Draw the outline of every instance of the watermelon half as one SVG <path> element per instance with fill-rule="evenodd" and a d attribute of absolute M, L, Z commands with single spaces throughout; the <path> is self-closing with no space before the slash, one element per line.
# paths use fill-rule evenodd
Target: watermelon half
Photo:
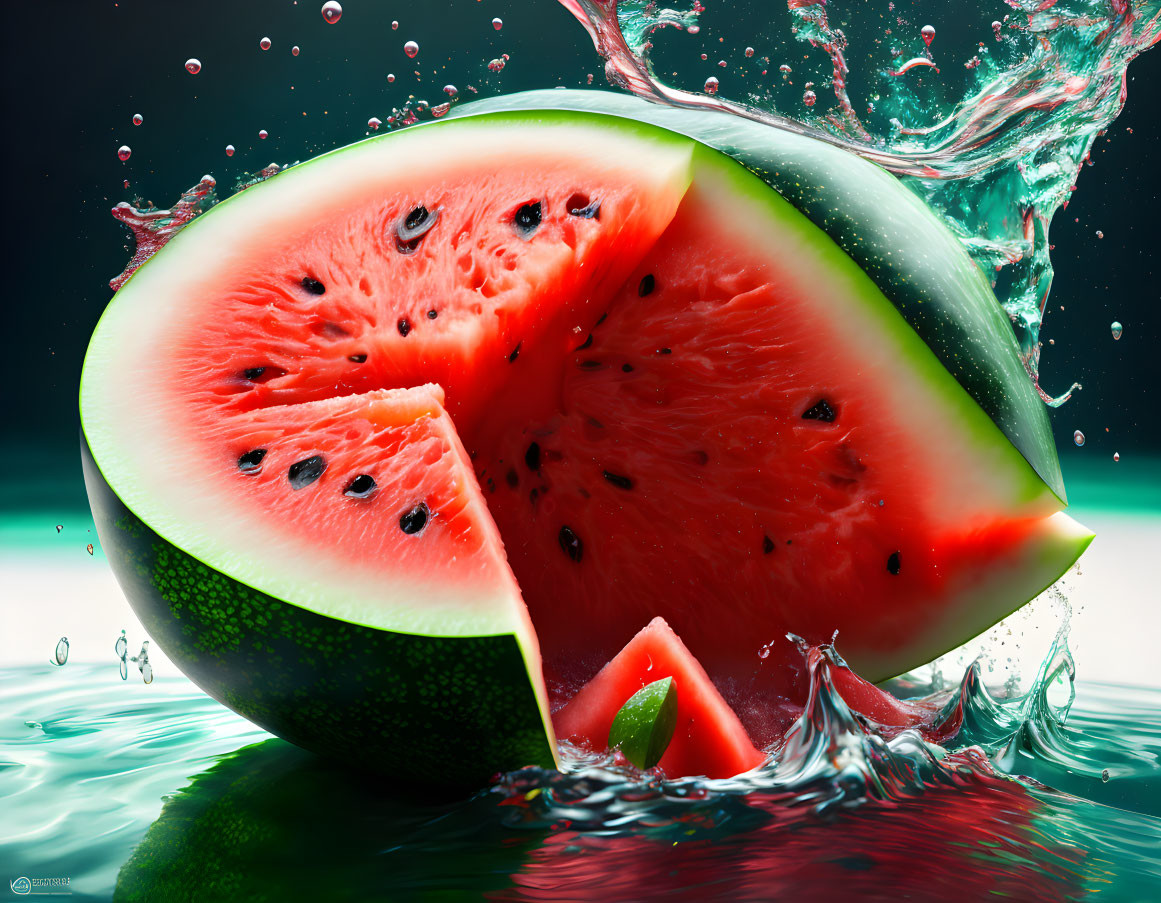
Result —
<path fill-rule="evenodd" d="M 797 137 L 767 131 L 771 153 L 818 151 L 806 200 L 674 128 L 646 123 L 646 105 L 592 92 L 583 103 L 609 112 L 556 110 L 526 96 L 525 109 L 481 112 L 370 139 L 299 165 L 220 204 L 185 228 L 119 290 L 93 333 L 80 392 L 86 479 L 102 543 L 129 599 L 154 638 L 207 692 L 264 727 L 311 749 L 448 786 L 478 784 L 497 770 L 556 761 L 547 685 L 564 700 L 654 616 L 664 617 L 721 688 L 789 688 L 802 657 L 783 637 L 789 629 L 814 643 L 839 635 L 844 656 L 866 677 L 879 680 L 930 659 L 994 623 L 1059 577 L 1092 538 L 1066 515 L 1046 416 L 1019 363 L 1016 342 L 981 274 L 929 212 L 880 169 Z M 849 247 L 882 248 L 892 222 L 901 242 L 877 264 Z"/>

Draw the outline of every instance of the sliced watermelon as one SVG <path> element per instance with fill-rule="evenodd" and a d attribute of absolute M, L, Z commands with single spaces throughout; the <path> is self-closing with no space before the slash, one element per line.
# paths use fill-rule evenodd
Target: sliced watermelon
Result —
<path fill-rule="evenodd" d="M 751 742 L 741 722 L 714 686 L 705 670 L 663 618 L 657 617 L 641 630 L 602 670 L 553 716 L 557 736 L 599 752 L 606 748 L 614 719 L 625 702 L 646 685 L 671 676 L 677 691 L 677 721 L 672 739 L 658 765 L 670 777 L 703 775 L 713 778 L 731 777 L 759 766 L 766 758 Z"/>
<path fill-rule="evenodd" d="M 123 286 L 95 329 L 81 383 L 88 484 L 103 544 L 131 602 L 168 652 L 210 693 L 267 728 L 312 748 L 453 784 L 555 756 L 542 664 L 564 697 L 588 680 L 642 622 L 664 616 L 721 686 L 787 690 L 801 656 L 780 638 L 790 629 L 817 644 L 841 630 L 843 650 L 857 670 L 876 680 L 923 662 L 991 624 L 1053 581 L 1081 552 L 1091 536 L 1063 514 L 1051 481 L 1011 435 L 1009 413 L 1037 449 L 1047 440 L 1047 421 L 1021 370 L 987 370 L 994 355 L 1018 363 L 1015 343 L 966 256 L 943 241 L 928 247 L 952 275 L 932 288 L 931 310 L 962 310 L 973 336 L 961 353 L 1007 400 L 1003 418 L 926 343 L 900 302 L 784 197 L 721 153 L 656 125 L 590 113 L 529 111 L 467 116 L 372 139 L 295 167 L 228 200 L 187 226 Z M 860 204 L 912 213 L 910 195 L 867 163 L 828 155 L 830 166 L 868 174 Z"/>

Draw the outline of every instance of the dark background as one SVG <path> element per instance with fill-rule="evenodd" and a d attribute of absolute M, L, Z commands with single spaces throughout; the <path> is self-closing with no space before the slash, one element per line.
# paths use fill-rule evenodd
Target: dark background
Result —
<path fill-rule="evenodd" d="M 346 0 L 342 22 L 328 26 L 320 15 L 321 0 L 247 0 L 241 3 L 78 0 L 34 6 L 19 16 L 10 13 L 3 28 L 5 227 L 3 458 L 4 505 L 85 504 L 79 480 L 77 386 L 87 338 L 112 294 L 107 285 L 132 252 L 128 232 L 109 215 L 113 204 L 139 196 L 167 207 L 205 172 L 217 177 L 220 196 L 228 195 L 235 181 L 271 162 L 292 162 L 363 137 L 370 115 L 384 119 L 411 94 L 439 104 L 447 83 L 486 94 L 553 85 L 606 87 L 599 61 L 585 32 L 555 0 L 410 0 Z M 1161 231 L 1158 227 L 1161 161 L 1161 54 L 1153 51 L 1130 66 L 1126 109 L 1096 145 L 1069 208 L 1052 225 L 1056 279 L 1043 334 L 1042 385 L 1054 393 L 1078 379 L 1085 389 L 1052 416 L 1066 471 L 1083 468 L 1113 482 L 1124 479 L 1161 451 L 1158 387 L 1161 383 Z M 721 45 L 723 17 L 709 18 L 698 39 L 688 35 L 690 67 L 715 74 L 713 59 L 755 43 L 754 18 L 744 17 L 748 31 Z M 503 74 L 489 73 L 486 62 L 506 51 L 512 56 Z M 204 70 L 192 77 L 182 67 L 188 57 L 200 58 Z M 401 50 L 407 39 L 420 43 L 419 57 L 410 61 Z M 1124 323 L 1124 338 L 1114 343 L 1108 327 L 1114 319 Z M 132 147 L 132 160 L 123 165 L 115 154 L 122 143 Z M 1088 438 L 1082 450 L 1071 442 L 1077 428 Z M 257 45 L 264 35 L 274 43 L 265 53 Z M 495 15 L 505 22 L 499 33 L 489 24 Z M 1150 478 L 1161 472 L 1161 465 L 1148 462 Z M 145 116 L 141 127 L 131 125 L 134 112 Z M 223 151 L 230 142 L 238 148 L 231 159 Z"/>

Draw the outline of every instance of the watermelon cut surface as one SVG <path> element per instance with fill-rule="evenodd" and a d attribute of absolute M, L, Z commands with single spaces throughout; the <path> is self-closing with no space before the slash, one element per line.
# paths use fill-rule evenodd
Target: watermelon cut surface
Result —
<path fill-rule="evenodd" d="M 498 769 L 555 761 L 548 686 L 563 700 L 592 677 L 642 623 L 663 616 L 720 686 L 788 691 L 801 663 L 785 632 L 823 643 L 839 630 L 843 652 L 861 674 L 879 680 L 929 659 L 987 627 L 1051 583 L 1082 551 L 1091 535 L 1060 512 L 1059 496 L 853 257 L 781 195 L 728 157 L 677 133 L 617 116 L 520 110 L 451 120 L 372 139 L 295 167 L 224 202 L 185 228 L 122 287 L 94 332 L 81 383 L 88 483 L 103 544 L 132 603 L 168 652 L 212 694 L 265 727 L 312 748 L 452 782 L 476 783 Z M 1025 427 L 1035 439 L 1047 426 L 1040 408 L 1028 408 Z M 977 294 L 963 292 L 959 303 L 982 318 Z M 887 207 L 897 190 L 870 180 Z"/>
<path fill-rule="evenodd" d="M 677 694 L 677 719 L 674 734 L 658 765 L 669 777 L 704 775 L 713 778 L 731 777 L 759 766 L 766 758 L 750 741 L 746 730 L 687 647 L 660 616 L 652 620 L 586 685 L 553 715 L 558 737 L 599 752 L 607 746 L 613 720 L 626 701 L 647 684 L 672 676 Z"/>

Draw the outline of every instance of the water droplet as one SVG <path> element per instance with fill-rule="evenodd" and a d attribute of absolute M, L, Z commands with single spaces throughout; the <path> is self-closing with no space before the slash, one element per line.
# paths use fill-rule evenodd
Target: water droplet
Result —
<path fill-rule="evenodd" d="M 767 659 L 769 655 L 772 647 L 768 644 L 761 646 L 758 652 L 758 657 L 763 660 Z"/>
<path fill-rule="evenodd" d="M 790 66 L 787 64 L 783 64 L 779 66 L 779 71 L 784 74 L 788 74 L 792 71 Z"/>
<path fill-rule="evenodd" d="M 67 662 L 69 650 L 69 640 L 62 636 L 56 646 L 54 656 L 56 665 L 63 666 Z"/>
<path fill-rule="evenodd" d="M 325 21 L 329 24 L 335 24 L 340 20 L 343 12 L 341 4 L 332 0 L 328 0 L 328 2 L 324 3 L 321 9 L 321 13 Z"/>
<path fill-rule="evenodd" d="M 933 26 L 929 25 L 924 25 L 921 30 L 921 35 L 925 43 L 925 45 L 930 46 L 935 37 L 935 30 Z"/>
<path fill-rule="evenodd" d="M 1119 340 L 1123 333 L 1123 325 L 1118 321 L 1113 321 L 1110 328 L 1111 330 L 1111 334 L 1114 340 Z"/>
<path fill-rule="evenodd" d="M 806 106 L 811 107 L 815 104 L 817 97 L 814 91 L 808 90 L 803 93 L 803 102 Z"/>
<path fill-rule="evenodd" d="M 719 88 L 719 81 L 716 77 L 708 77 L 705 82 L 704 89 L 707 94 L 716 94 Z"/>
<path fill-rule="evenodd" d="M 501 19 L 497 17 L 492 19 L 492 26 L 496 31 L 500 31 L 503 27 L 503 23 Z"/>
<path fill-rule="evenodd" d="M 122 680 L 127 680 L 128 672 L 128 668 L 127 661 L 124 657 L 120 660 L 119 667 L 120 675 Z"/>
<path fill-rule="evenodd" d="M 117 154 L 118 157 L 123 163 L 130 159 L 132 151 L 127 145 L 123 145 L 118 149 Z"/>
<path fill-rule="evenodd" d="M 147 659 L 141 663 L 140 670 L 145 684 L 150 684 L 152 681 L 154 676 L 151 664 Z"/>
<path fill-rule="evenodd" d="M 378 130 L 382 123 L 380 119 L 376 117 L 371 117 L 368 121 L 367 125 L 370 129 L 374 130 Z"/>
<path fill-rule="evenodd" d="M 1110 774 L 1108 769 L 1103 769 L 1101 774 L 1101 778 L 1102 782 L 1108 782 L 1110 778 Z"/>
<path fill-rule="evenodd" d="M 1002 23 L 998 20 L 996 20 L 991 23 L 991 27 L 996 40 L 1001 42 L 1002 38 L 1001 29 L 1002 31 Z"/>
<path fill-rule="evenodd" d="M 495 72 L 499 72 L 503 70 L 506 62 L 501 59 L 492 59 L 488 64 L 488 70 Z"/>
<path fill-rule="evenodd" d="M 750 58 L 754 56 L 755 51 L 753 47 L 746 47 L 744 51 L 745 57 Z"/>
<path fill-rule="evenodd" d="M 725 60 L 721 60 L 717 63 L 719 67 L 724 68 L 727 66 L 727 62 Z"/>
<path fill-rule="evenodd" d="M 1120 460 L 1120 456 L 1118 452 L 1114 452 L 1113 457 L 1114 462 L 1119 462 Z"/>
<path fill-rule="evenodd" d="M 415 58 L 419 51 L 419 45 L 414 41 L 407 41 L 403 48 L 406 55 L 410 58 Z"/>
<path fill-rule="evenodd" d="M 458 89 L 452 84 L 444 85 L 443 92 L 451 97 L 453 97 L 458 94 Z"/>
<path fill-rule="evenodd" d="M 387 82 L 392 84 L 395 80 L 395 76 L 392 72 L 387 75 Z"/>
<path fill-rule="evenodd" d="M 291 49 L 292 55 L 297 57 L 300 53 L 300 48 L 298 45 L 294 45 Z"/>
<path fill-rule="evenodd" d="M 63 525 L 59 524 L 57 525 L 56 526 L 56 531 L 58 534 L 62 531 L 63 527 Z"/>
<path fill-rule="evenodd" d="M 1103 231 L 1101 230 L 1097 230 L 1096 229 L 1095 234 L 1098 239 L 1103 239 L 1104 235 Z"/>
<path fill-rule="evenodd" d="M 270 37 L 261 37 L 259 44 L 260 48 L 264 51 L 268 51 L 272 46 Z"/>
<path fill-rule="evenodd" d="M 391 21 L 391 26 L 392 30 L 397 30 L 399 26 L 399 22 L 396 20 Z"/>
<path fill-rule="evenodd" d="M 1073 438 L 1075 443 L 1078 447 L 1082 447 L 1085 443 L 1085 437 L 1082 431 L 1076 430 L 1074 433 Z"/>
<path fill-rule="evenodd" d="M 231 144 L 226 146 L 225 150 L 226 156 L 233 156 L 235 152 L 235 147 Z"/>
<path fill-rule="evenodd" d="M 92 556 L 94 555 L 94 547 L 92 543 L 86 544 L 86 550 L 89 555 Z"/>
<path fill-rule="evenodd" d="M 138 113 L 133 115 L 132 121 L 135 126 L 140 126 L 143 122 L 143 116 Z"/>
<path fill-rule="evenodd" d="M 127 641 L 124 628 L 116 642 L 114 651 L 116 655 L 121 658 L 124 658 L 127 652 Z"/>
<path fill-rule="evenodd" d="M 267 130 L 263 129 L 259 131 L 258 135 L 260 139 L 265 139 L 269 136 Z"/>
<path fill-rule="evenodd" d="M 201 72 L 202 65 L 198 59 L 194 58 L 189 58 L 185 64 L 185 68 L 190 74 L 195 75 Z"/>

